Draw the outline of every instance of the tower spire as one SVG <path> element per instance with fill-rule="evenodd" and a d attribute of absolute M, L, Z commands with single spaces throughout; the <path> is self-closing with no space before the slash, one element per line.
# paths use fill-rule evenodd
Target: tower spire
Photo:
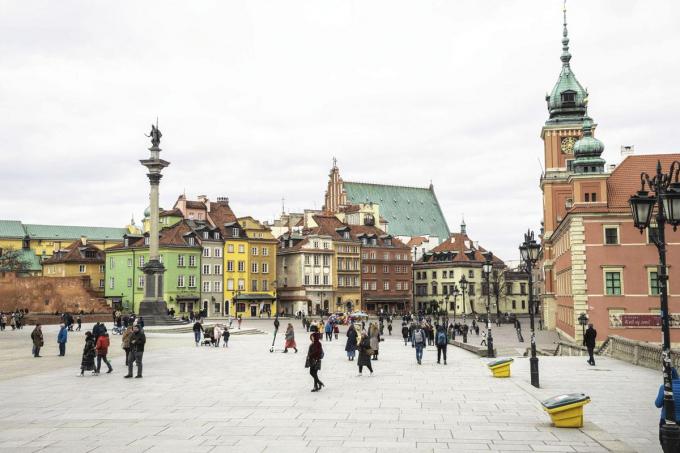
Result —
<path fill-rule="evenodd" d="M 564 0 L 563 9 L 563 27 L 562 50 L 561 60 L 563 65 L 568 67 L 571 59 L 571 54 L 569 51 L 569 41 L 567 25 L 567 15 L 566 0 Z"/>

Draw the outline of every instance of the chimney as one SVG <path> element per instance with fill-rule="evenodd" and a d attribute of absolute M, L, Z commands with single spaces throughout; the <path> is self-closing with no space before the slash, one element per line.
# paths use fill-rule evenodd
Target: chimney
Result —
<path fill-rule="evenodd" d="M 86 246 L 87 244 L 87 237 L 83 235 L 81 235 L 80 239 L 82 246 Z"/>
<path fill-rule="evenodd" d="M 634 145 L 622 145 L 621 148 L 621 156 L 624 157 L 629 156 L 634 154 Z"/>

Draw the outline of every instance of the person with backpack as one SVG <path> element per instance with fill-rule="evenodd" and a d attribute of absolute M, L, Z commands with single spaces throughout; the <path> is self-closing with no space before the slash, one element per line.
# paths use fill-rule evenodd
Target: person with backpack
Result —
<path fill-rule="evenodd" d="M 437 326 L 436 340 L 437 354 L 437 363 L 440 364 L 441 357 L 443 354 L 444 365 L 448 364 L 447 363 L 447 353 L 448 337 L 445 326 Z"/>
<path fill-rule="evenodd" d="M 406 322 L 402 322 L 402 330 L 401 330 L 404 342 L 404 344 L 406 347 L 408 342 L 409 336 L 409 328 L 406 324 Z"/>
<path fill-rule="evenodd" d="M 423 350 L 426 344 L 426 333 L 418 323 L 414 329 L 412 342 L 414 347 L 415 346 L 417 363 L 420 365 L 422 364 Z"/>
<path fill-rule="evenodd" d="M 99 376 L 101 365 L 102 359 L 108 367 L 107 374 L 112 372 L 113 368 L 107 358 L 108 349 L 110 345 L 110 341 L 108 333 L 104 332 L 97 340 L 95 347 L 96 353 L 96 366 L 94 374 Z"/>

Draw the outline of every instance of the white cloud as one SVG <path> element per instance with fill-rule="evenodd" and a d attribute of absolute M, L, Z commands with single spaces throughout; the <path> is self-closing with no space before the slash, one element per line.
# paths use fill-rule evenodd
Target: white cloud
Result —
<path fill-rule="evenodd" d="M 179 193 L 229 196 L 238 214 L 267 219 L 279 212 L 282 196 L 290 209 L 320 207 L 332 156 L 338 157 L 344 179 L 426 186 L 431 178 L 451 228 L 456 229 L 463 212 L 471 235 L 504 259 L 516 259 L 516 247 L 527 227 L 537 228 L 541 218 L 538 159 L 543 155 L 539 131 L 547 116 L 543 95 L 555 84 L 560 67 L 561 1 L 413 1 L 393 0 L 331 1 L 240 1 L 222 2 L 118 2 L 114 4 L 80 1 L 0 2 L 0 180 L 4 181 L 0 216 L 29 222 L 122 225 L 147 206 L 147 182 L 138 160 L 147 155 L 149 125 L 158 114 L 163 135 L 163 157 L 172 162 L 161 184 L 162 204 L 169 207 Z M 680 114 L 679 60 L 674 57 L 680 38 L 674 19 L 680 16 L 677 1 L 569 2 L 572 66 L 581 83 L 591 91 L 590 106 L 608 162 L 617 162 L 620 144 L 635 144 L 639 152 L 677 152 L 673 132 Z"/>

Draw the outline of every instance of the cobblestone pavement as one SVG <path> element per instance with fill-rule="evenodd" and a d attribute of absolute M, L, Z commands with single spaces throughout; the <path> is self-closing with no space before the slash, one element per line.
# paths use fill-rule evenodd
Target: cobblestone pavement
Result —
<path fill-rule="evenodd" d="M 611 359 L 600 359 L 597 367 L 589 367 L 581 357 L 541 357 L 541 390 L 529 386 L 528 359 L 516 358 L 511 379 L 492 379 L 483 359 L 449 346 L 448 366 L 437 365 L 435 348 L 427 347 L 422 366 L 416 365 L 414 350 L 394 335 L 381 344 L 379 361 L 374 362 L 375 375 L 358 377 L 355 363 L 345 360 L 344 339 L 323 344 L 326 352 L 320 377 L 327 386 L 319 393 L 311 393 L 312 381 L 303 365 L 309 339 L 295 320 L 300 353 L 281 354 L 282 337 L 279 333 L 276 352 L 270 354 L 271 334 L 232 336 L 229 348 L 194 347 L 191 334 L 149 334 L 143 379 L 125 379 L 118 335 L 112 337 L 113 373 L 77 378 L 83 334 L 71 335 L 66 358 L 56 357 L 56 327 L 46 326 L 43 359 L 30 357 L 29 328 L 19 332 L 0 332 L 0 451 L 137 452 L 316 452 L 513 451 L 601 452 L 606 451 L 657 452 L 658 411 L 653 405 L 661 374 Z M 552 428 L 538 401 L 542 398 L 575 391 L 588 393 L 594 401 L 586 407 L 586 425 L 581 430 Z M 271 321 L 245 321 L 244 327 L 256 326 L 271 333 Z"/>

